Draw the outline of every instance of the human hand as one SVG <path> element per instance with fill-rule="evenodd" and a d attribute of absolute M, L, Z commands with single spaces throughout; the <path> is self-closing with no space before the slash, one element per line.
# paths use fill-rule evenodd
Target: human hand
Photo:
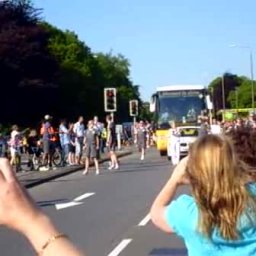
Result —
<path fill-rule="evenodd" d="M 179 185 L 185 185 L 190 184 L 190 182 L 186 172 L 188 161 L 189 157 L 187 156 L 181 160 L 174 169 L 171 178 Z"/>
<path fill-rule="evenodd" d="M 8 227 L 18 231 L 25 234 L 28 228 L 30 222 L 34 219 L 36 219 L 41 216 L 41 211 L 37 207 L 31 198 L 20 184 L 15 176 L 11 166 L 10 165 L 8 159 L 0 158 L 0 212 L 0 225 L 4 225 Z"/>
<path fill-rule="evenodd" d="M 82 256 L 83 254 L 78 251 L 66 237 L 59 239 L 55 242 L 51 243 L 45 248 L 44 247 L 49 240 L 54 236 L 61 234 L 55 227 L 47 216 L 43 214 L 26 191 L 20 184 L 15 176 L 8 160 L 0 157 L 0 225 L 4 225 L 21 233 L 26 236 L 35 250 L 40 256 L 42 253 L 46 256 L 59 255 Z"/>

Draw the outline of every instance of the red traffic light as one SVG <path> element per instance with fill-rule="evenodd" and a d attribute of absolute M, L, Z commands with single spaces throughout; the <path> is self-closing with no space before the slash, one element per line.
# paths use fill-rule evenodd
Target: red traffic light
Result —
<path fill-rule="evenodd" d="M 113 97 L 114 95 L 114 94 L 113 90 L 107 90 L 107 96 L 109 97 Z"/>

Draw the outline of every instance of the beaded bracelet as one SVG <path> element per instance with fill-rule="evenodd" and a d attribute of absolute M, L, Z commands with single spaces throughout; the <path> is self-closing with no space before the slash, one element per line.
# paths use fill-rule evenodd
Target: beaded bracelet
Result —
<path fill-rule="evenodd" d="M 42 247 L 38 254 L 40 256 L 41 254 L 42 256 L 44 252 L 47 247 L 52 243 L 57 240 L 61 238 L 67 238 L 69 237 L 65 234 L 61 233 L 62 234 L 58 234 L 54 235 L 48 239 L 44 245 Z"/>

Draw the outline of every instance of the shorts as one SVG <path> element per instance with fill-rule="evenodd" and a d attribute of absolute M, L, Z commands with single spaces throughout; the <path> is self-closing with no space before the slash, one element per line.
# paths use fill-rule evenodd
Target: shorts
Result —
<path fill-rule="evenodd" d="M 43 150 L 45 154 L 49 154 L 50 152 L 50 141 L 48 140 L 43 140 Z"/>
<path fill-rule="evenodd" d="M 109 152 L 115 152 L 116 144 L 116 142 L 115 141 L 111 142 L 108 146 L 109 147 L 107 147 Z"/>
<path fill-rule="evenodd" d="M 83 140 L 84 138 L 82 137 L 80 137 L 76 139 L 75 146 L 75 152 L 76 156 L 82 156 L 83 146 Z"/>
<path fill-rule="evenodd" d="M 139 139 L 137 142 L 138 147 L 141 151 L 141 149 L 145 149 L 146 147 L 146 140 Z"/>
<path fill-rule="evenodd" d="M 88 145 L 86 148 L 85 152 L 85 156 L 88 158 L 96 158 L 97 156 L 97 150 L 95 145 Z"/>
<path fill-rule="evenodd" d="M 71 144 L 69 144 L 69 153 L 75 153 L 75 146 Z"/>
<path fill-rule="evenodd" d="M 35 153 L 36 157 L 39 157 L 41 152 L 41 149 L 38 147 L 33 147 L 29 146 L 28 149 L 29 156 L 30 155 L 34 155 Z"/>
<path fill-rule="evenodd" d="M 43 140 L 43 151 L 46 155 L 47 154 L 53 153 L 54 147 L 54 143 L 49 140 Z"/>

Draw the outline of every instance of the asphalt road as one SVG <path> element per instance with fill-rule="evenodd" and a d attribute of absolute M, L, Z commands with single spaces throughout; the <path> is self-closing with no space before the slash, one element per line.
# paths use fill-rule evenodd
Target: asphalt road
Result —
<path fill-rule="evenodd" d="M 147 154 L 145 161 L 141 161 L 138 154 L 134 154 L 121 159 L 121 168 L 117 171 L 109 171 L 105 168 L 100 176 L 96 176 L 92 173 L 85 177 L 79 172 L 57 179 L 30 189 L 29 190 L 35 200 L 42 208 L 54 221 L 60 229 L 70 237 L 79 248 L 89 256 L 142 256 L 146 255 L 159 256 L 164 256 L 168 255 L 177 256 L 186 256 L 186 251 L 183 242 L 174 235 L 167 235 L 156 229 L 150 222 L 147 215 L 153 200 L 169 176 L 171 172 L 170 162 L 159 156 L 155 149 L 150 149 Z M 12 231 L 1 228 L 0 231 L 0 255 L 17 256 L 28 256 L 35 254 L 24 238 Z"/>

